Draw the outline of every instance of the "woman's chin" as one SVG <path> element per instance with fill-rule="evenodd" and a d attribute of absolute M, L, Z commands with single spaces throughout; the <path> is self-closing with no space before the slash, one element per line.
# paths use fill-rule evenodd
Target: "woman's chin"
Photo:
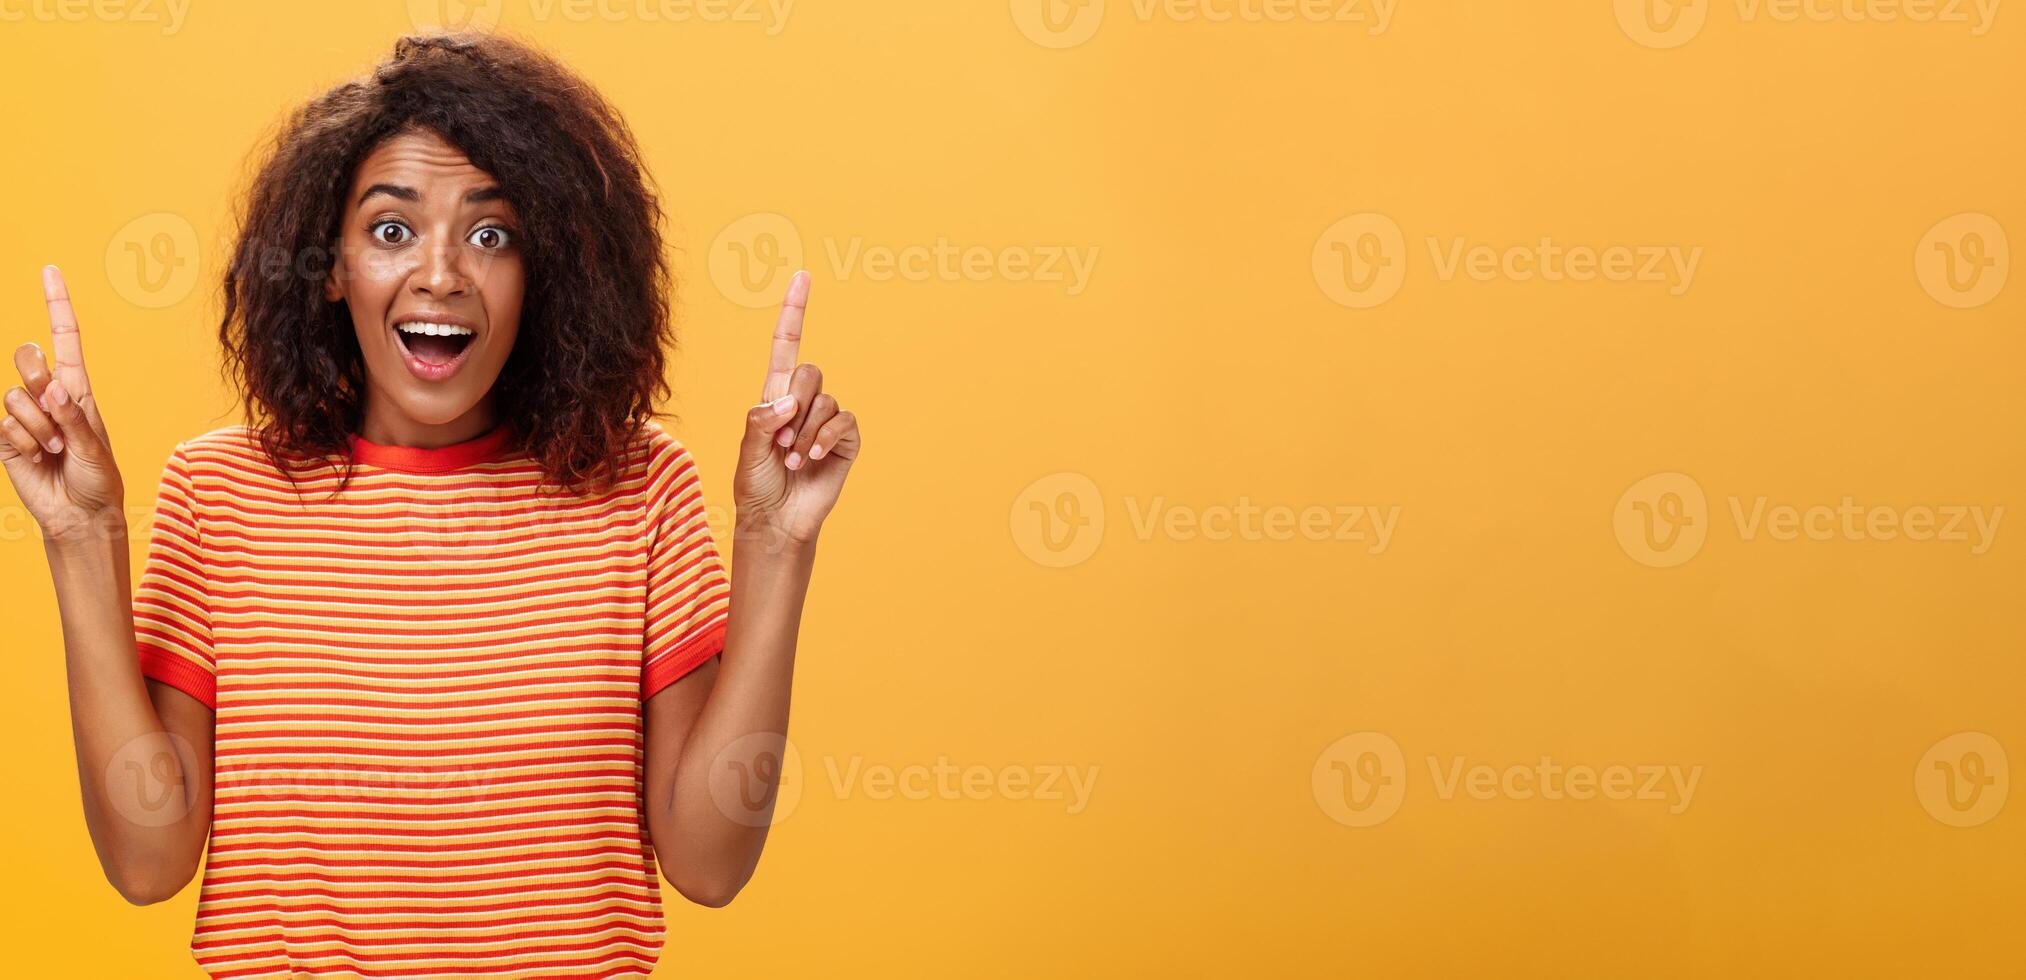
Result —
<path fill-rule="evenodd" d="M 466 392 L 461 384 L 454 391 L 441 384 L 421 382 L 405 376 L 397 379 L 389 389 L 395 396 L 391 399 L 405 420 L 417 426 L 428 427 L 447 426 L 468 416 L 477 405 L 481 392 Z"/>

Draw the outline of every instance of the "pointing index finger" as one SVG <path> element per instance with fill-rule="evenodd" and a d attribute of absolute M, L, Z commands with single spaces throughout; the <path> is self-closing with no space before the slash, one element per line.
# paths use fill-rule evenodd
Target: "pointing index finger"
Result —
<path fill-rule="evenodd" d="M 774 332 L 768 372 L 763 389 L 762 402 L 771 402 L 788 393 L 790 379 L 799 361 L 799 349 L 810 282 L 809 272 L 799 269 L 791 279 Z"/>
<path fill-rule="evenodd" d="M 89 385 L 85 371 L 79 327 L 63 276 L 57 266 L 49 265 L 42 270 L 43 285 L 51 328 L 53 361 L 50 368 L 72 398 L 76 398 L 89 393 Z"/>

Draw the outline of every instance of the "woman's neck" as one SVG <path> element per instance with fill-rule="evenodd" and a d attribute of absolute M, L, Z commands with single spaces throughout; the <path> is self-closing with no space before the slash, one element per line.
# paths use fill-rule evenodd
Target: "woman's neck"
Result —
<path fill-rule="evenodd" d="M 432 423 L 418 421 L 395 405 L 383 401 L 370 392 L 357 435 L 370 442 L 383 445 L 427 449 L 439 448 L 472 440 L 492 430 L 498 421 L 490 394 L 463 414 L 448 422 Z"/>

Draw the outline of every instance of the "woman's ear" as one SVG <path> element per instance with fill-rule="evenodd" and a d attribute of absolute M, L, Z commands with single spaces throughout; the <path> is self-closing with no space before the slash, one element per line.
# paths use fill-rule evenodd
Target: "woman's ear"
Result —
<path fill-rule="evenodd" d="M 340 285 L 340 281 L 345 274 L 343 249 L 334 249 L 332 265 L 324 281 L 324 294 L 328 302 L 336 302 L 344 298 L 344 292 Z"/>

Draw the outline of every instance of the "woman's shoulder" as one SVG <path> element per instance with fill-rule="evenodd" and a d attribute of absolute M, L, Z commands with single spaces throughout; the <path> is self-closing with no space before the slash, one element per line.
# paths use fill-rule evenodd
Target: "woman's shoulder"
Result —
<path fill-rule="evenodd" d="M 634 433 L 631 449 L 633 453 L 646 461 L 652 469 L 672 463 L 689 463 L 689 451 L 685 444 L 671 433 L 661 419 L 650 417 L 639 424 Z"/>
<path fill-rule="evenodd" d="M 171 455 L 171 466 L 179 461 L 188 466 L 200 464 L 246 466 L 260 465 L 264 458 L 260 443 L 258 430 L 245 424 L 233 424 L 215 428 L 203 433 L 185 438 L 176 444 Z"/>
<path fill-rule="evenodd" d="M 222 426 L 182 440 L 176 448 L 180 454 L 228 452 L 259 447 L 258 430 L 248 425 L 241 423 Z"/>
<path fill-rule="evenodd" d="M 641 423 L 635 431 L 629 451 L 634 470 L 633 476 L 641 490 L 651 497 L 664 496 L 673 487 L 691 485 L 697 482 L 697 467 L 687 446 L 670 432 L 660 418 L 649 418 Z"/>
<path fill-rule="evenodd" d="M 239 487 L 273 469 L 260 449 L 257 431 L 243 425 L 227 425 L 180 440 L 175 444 L 161 467 L 161 493 L 165 498 L 173 496 L 193 501 L 208 499 L 220 488 Z"/>
<path fill-rule="evenodd" d="M 242 423 L 223 426 L 183 439 L 174 446 L 168 464 L 171 469 L 181 468 L 197 483 L 208 477 L 230 484 L 251 481 L 264 485 L 270 481 L 282 481 L 284 477 L 262 443 L 261 432 L 257 427 Z"/>

